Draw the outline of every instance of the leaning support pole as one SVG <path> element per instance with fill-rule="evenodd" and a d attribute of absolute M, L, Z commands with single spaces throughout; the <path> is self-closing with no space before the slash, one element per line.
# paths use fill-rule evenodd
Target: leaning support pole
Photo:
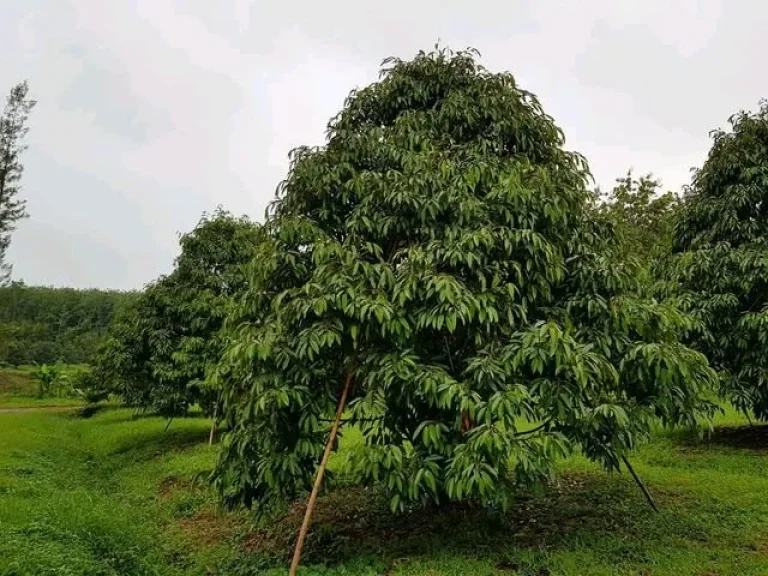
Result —
<path fill-rule="evenodd" d="M 622 455 L 622 460 L 638 486 L 644 495 L 649 504 L 655 512 L 659 512 L 656 504 L 653 498 L 638 475 L 635 472 L 629 461 L 625 455 Z"/>
<path fill-rule="evenodd" d="M 214 403 L 214 408 L 212 420 L 209 437 L 209 447 L 213 444 L 215 429 L 217 421 L 218 409 L 218 402 Z"/>
<path fill-rule="evenodd" d="M 334 422 L 331 429 L 319 467 L 310 497 L 307 506 L 302 525 L 297 538 L 292 561 L 289 572 L 289 576 L 295 576 L 299 565 L 302 552 L 312 515 L 321 486 L 329 457 L 331 453 L 345 407 L 347 397 L 353 378 L 353 371 L 351 368 L 346 375 L 344 386 L 338 403 Z"/>

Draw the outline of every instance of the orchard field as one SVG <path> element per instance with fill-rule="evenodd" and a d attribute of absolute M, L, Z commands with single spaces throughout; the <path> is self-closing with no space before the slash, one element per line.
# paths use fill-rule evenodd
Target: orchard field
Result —
<path fill-rule="evenodd" d="M 392 516 L 386 501 L 373 491 L 339 485 L 321 497 L 305 551 L 307 566 L 298 573 L 309 575 L 499 575 L 562 576 L 611 575 L 715 576 L 768 574 L 768 427 L 753 427 L 730 409 L 716 419 L 718 427 L 711 439 L 700 442 L 685 432 L 659 434 L 635 456 L 635 467 L 656 499 L 661 512 L 654 514 L 628 475 L 608 475 L 580 457 L 558 464 L 558 483 L 539 495 L 522 495 L 505 514 L 458 506 Z M 261 525 L 251 513 L 219 511 L 214 493 L 198 478 L 213 467 L 215 448 L 207 445 L 210 420 L 200 417 L 177 418 L 165 432 L 166 419 L 134 416 L 131 410 L 105 407 L 91 414 L 33 411 L 0 414 L 0 574 L 184 575 L 189 574 L 284 574 L 302 512 L 300 503 L 276 520 Z M 344 458 L 345 450 L 360 439 L 350 428 L 335 459 Z"/>
<path fill-rule="evenodd" d="M 181 236 L 172 270 L 133 292 L 30 287 L 10 280 L 12 269 L 0 259 L 0 575 L 308 575 L 768 576 L 768 138 L 768 101 L 730 116 L 728 130 L 713 130 L 710 152 L 681 194 L 663 191 L 654 177 L 626 172 L 608 193 L 596 187 L 586 157 L 566 145 L 565 134 L 534 94 L 520 87 L 511 72 L 489 72 L 474 49 L 436 49 L 383 62 L 379 81 L 352 91 L 328 125 L 324 146 L 298 146 L 261 222 L 218 208 Z M 0 213 L 0 250 L 8 247 L 15 222 L 27 215 L 19 193 L 27 118 L 35 105 L 24 82 L 12 90 L 2 119 L 6 207 Z"/>

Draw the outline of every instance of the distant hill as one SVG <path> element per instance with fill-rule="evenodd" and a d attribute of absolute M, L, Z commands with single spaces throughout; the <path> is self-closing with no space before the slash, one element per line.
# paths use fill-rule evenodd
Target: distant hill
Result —
<path fill-rule="evenodd" d="M 59 361 L 71 364 L 90 363 L 107 332 L 108 327 L 115 313 L 134 299 L 139 293 L 90 289 L 82 290 L 68 288 L 32 287 L 19 283 L 15 283 L 10 286 L 0 288 L 0 362 L 13 365 L 53 363 Z"/>

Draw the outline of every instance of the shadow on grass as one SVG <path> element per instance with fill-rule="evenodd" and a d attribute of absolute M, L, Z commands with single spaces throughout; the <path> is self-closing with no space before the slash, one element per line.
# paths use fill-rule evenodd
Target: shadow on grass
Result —
<path fill-rule="evenodd" d="M 495 558 L 500 569 L 512 569 L 508 555 L 511 550 L 523 548 L 543 550 L 617 533 L 647 537 L 660 517 L 648 508 L 629 478 L 580 473 L 570 474 L 541 496 L 521 495 L 510 511 L 490 510 L 476 506 L 457 504 L 416 510 L 402 515 L 390 514 L 385 496 L 375 490 L 358 487 L 341 487 L 326 494 L 319 500 L 304 552 L 305 562 L 333 565 L 361 556 L 373 556 L 392 562 L 402 558 L 448 553 L 473 558 Z M 247 534 L 244 540 L 244 551 L 262 560 L 262 568 L 287 562 L 306 504 L 295 503 L 284 516 Z M 669 494 L 656 493 L 661 506 L 673 499 Z"/>
<path fill-rule="evenodd" d="M 204 429 L 186 428 L 171 428 L 169 429 L 155 428 L 138 431 L 133 431 L 119 442 L 110 453 L 115 455 L 126 456 L 141 460 L 147 460 L 161 456 L 171 452 L 180 452 L 206 443 L 207 437 Z"/>
<path fill-rule="evenodd" d="M 716 445 L 743 449 L 758 450 L 768 450 L 768 424 L 756 424 L 758 425 L 731 427 L 717 427 L 712 434 L 706 441 L 711 444 Z"/>
<path fill-rule="evenodd" d="M 117 410 L 121 408 L 119 405 L 97 403 L 99 404 L 88 404 L 72 413 L 69 417 L 77 419 L 89 419 L 104 412 Z"/>
<path fill-rule="evenodd" d="M 712 432 L 701 437 L 694 432 L 685 430 L 670 433 L 670 437 L 679 442 L 684 447 L 707 447 L 730 448 L 758 451 L 768 451 L 768 424 L 760 424 L 751 425 L 731 426 L 717 426 Z"/>

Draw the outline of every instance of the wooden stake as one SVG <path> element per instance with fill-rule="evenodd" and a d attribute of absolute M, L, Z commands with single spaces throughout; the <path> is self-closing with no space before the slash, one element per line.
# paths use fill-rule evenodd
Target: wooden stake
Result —
<path fill-rule="evenodd" d="M 311 518 L 322 483 L 328 460 L 331 453 L 345 407 L 346 403 L 346 399 L 353 379 L 353 371 L 351 368 L 346 375 L 344 386 L 337 407 L 335 419 L 330 432 L 320 464 L 306 510 L 302 525 L 297 538 L 292 561 L 289 572 L 289 576 L 295 576 L 299 565 L 304 544 L 310 523 Z"/>
<path fill-rule="evenodd" d="M 627 458 L 623 454 L 622 459 L 628 470 L 643 493 L 646 499 L 652 508 L 655 512 L 659 512 L 659 511 L 653 498 L 638 475 L 635 472 L 633 468 Z"/>
<path fill-rule="evenodd" d="M 218 401 L 214 405 L 213 418 L 210 430 L 209 439 L 209 445 L 210 447 L 213 443 L 214 436 L 217 419 L 218 407 Z"/>

